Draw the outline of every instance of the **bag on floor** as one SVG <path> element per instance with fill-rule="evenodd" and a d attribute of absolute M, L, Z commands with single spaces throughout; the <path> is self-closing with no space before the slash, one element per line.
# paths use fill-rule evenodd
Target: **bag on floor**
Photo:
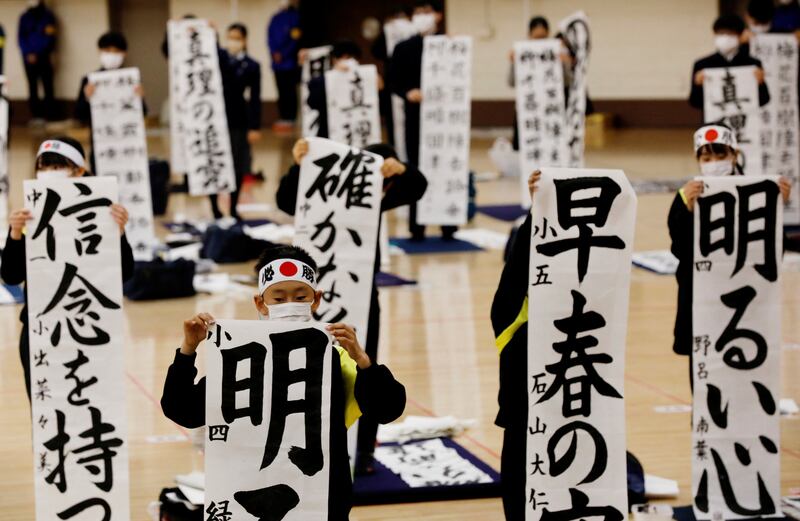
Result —
<path fill-rule="evenodd" d="M 229 228 L 225 228 L 214 225 L 209 226 L 203 237 L 203 246 L 200 253 L 201 258 L 206 258 L 221 264 L 246 262 L 257 259 L 265 249 L 275 246 L 273 242 L 255 239 L 244 233 L 242 226 L 238 224 Z"/>
<path fill-rule="evenodd" d="M 165 262 L 161 260 L 156 260 L 149 262 L 136 262 L 133 277 L 124 284 L 123 293 L 129 300 L 149 300 L 166 299 L 187 297 L 195 295 L 193 281 L 196 269 L 195 262 L 184 259 L 178 259 L 173 261 Z"/>

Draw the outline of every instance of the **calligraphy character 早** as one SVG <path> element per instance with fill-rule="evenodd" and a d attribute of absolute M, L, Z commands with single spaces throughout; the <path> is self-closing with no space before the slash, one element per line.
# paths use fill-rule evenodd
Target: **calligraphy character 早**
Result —
<path fill-rule="evenodd" d="M 326 464 L 330 471 L 329 519 L 346 519 L 350 508 L 351 483 L 346 441 L 346 430 L 362 414 L 380 423 L 389 423 L 402 414 L 406 399 L 405 388 L 393 376 L 387 367 L 373 363 L 361 347 L 351 326 L 339 323 L 326 326 L 336 343 L 332 366 L 328 369 L 320 365 L 328 339 L 314 328 L 293 333 L 305 335 L 302 349 L 306 349 L 306 368 L 300 371 L 289 369 L 288 352 L 298 348 L 294 342 L 280 349 L 284 334 L 272 335 L 272 348 L 268 354 L 263 344 L 251 343 L 223 350 L 223 393 L 248 392 L 249 398 L 247 407 L 235 407 L 236 400 L 223 400 L 222 415 L 228 423 L 242 421 L 257 425 L 267 421 L 262 415 L 265 382 L 264 363 L 266 355 L 273 358 L 271 418 L 260 469 L 268 473 L 284 436 L 286 414 L 303 413 L 305 447 L 294 447 L 287 457 L 305 475 L 314 475 Z M 256 265 L 260 292 L 254 296 L 254 307 L 262 319 L 308 322 L 319 305 L 322 292 L 317 290 L 318 266 L 306 251 L 294 246 L 280 246 L 265 250 Z M 205 376 L 195 383 L 196 369 L 194 365 L 198 344 L 207 338 L 218 343 L 223 338 L 232 340 L 208 313 L 201 313 L 183 322 L 184 339 L 167 374 L 161 404 L 164 415 L 182 426 L 194 428 L 205 425 Z M 287 498 L 298 497 L 286 484 L 257 491 L 243 491 L 234 495 L 234 499 L 247 511 L 259 518 L 266 514 L 260 509 L 289 510 L 298 504 L 287 504 Z M 332 374 L 330 440 L 321 439 L 320 415 L 321 399 L 317 391 L 322 385 L 313 385 L 327 369 Z M 301 400 L 288 400 L 289 385 L 305 381 L 306 397 Z M 239 362 L 249 361 L 250 375 L 243 379 L 236 379 Z M 322 461 L 322 444 L 330 446 L 330 462 Z M 212 431 L 215 440 L 223 439 L 225 430 L 215 427 Z"/>
<path fill-rule="evenodd" d="M 676 274 L 678 286 L 678 303 L 675 322 L 673 350 L 679 355 L 690 355 L 689 364 L 692 368 L 692 355 L 697 346 L 692 333 L 692 285 L 693 271 L 707 268 L 703 262 L 694 263 L 694 213 L 698 206 L 698 199 L 703 193 L 703 182 L 693 180 L 686 183 L 676 194 L 669 212 L 668 225 L 672 242 L 671 250 L 679 262 Z M 765 259 L 769 257 L 770 248 L 774 249 L 774 240 L 768 236 L 770 227 L 774 237 L 774 211 L 770 212 L 768 207 L 746 209 L 740 205 L 739 219 L 745 219 L 744 226 L 739 226 L 740 233 L 738 237 L 733 236 L 734 201 L 718 193 L 725 199 L 719 203 L 726 217 L 718 223 L 723 229 L 723 239 L 712 243 L 708 232 L 701 240 L 701 248 L 710 250 L 723 248 L 737 260 L 737 267 L 744 260 L 749 242 L 760 242 L 764 245 Z M 705 125 L 694 133 L 694 150 L 702 176 L 711 177 L 746 174 L 738 163 L 739 147 L 734 132 L 724 125 Z M 777 186 L 769 180 L 752 186 L 740 194 L 740 204 L 748 204 L 753 194 L 746 193 L 751 190 L 766 195 L 765 200 L 774 202 L 774 196 L 779 190 L 784 201 L 789 201 L 791 185 L 787 178 L 781 178 Z M 764 222 L 763 232 L 760 237 L 755 233 L 747 233 L 749 221 Z M 770 279 L 778 267 L 766 265 L 755 269 Z M 712 197 L 700 204 L 701 218 L 710 216 L 708 204 L 714 204 Z M 712 223 L 708 221 L 704 229 L 710 232 Z"/>
<path fill-rule="evenodd" d="M 35 162 L 37 180 L 72 178 L 79 178 L 89 174 L 86 169 L 84 150 L 81 144 L 72 138 L 61 136 L 45 141 L 40 145 Z M 26 240 L 34 240 L 25 235 L 25 228 L 34 215 L 28 210 L 16 210 L 9 215 L 10 232 L 0 263 L 0 277 L 8 284 L 21 284 L 26 281 Z M 134 270 L 133 254 L 124 232 L 128 217 L 127 211 L 120 205 L 111 203 L 109 210 L 120 229 L 120 243 L 123 280 L 127 280 L 132 277 Z M 24 370 L 26 388 L 30 400 L 31 394 L 31 385 L 29 351 L 29 318 L 26 304 L 20 315 L 22 327 L 19 345 L 20 356 Z M 28 195 L 29 201 L 34 207 L 46 204 L 48 194 L 37 190 Z M 37 318 L 34 330 L 37 334 L 52 336 L 54 330 L 41 318 Z M 59 207 L 50 208 L 53 219 L 57 215 L 66 219 L 76 218 L 78 214 L 58 215 Z M 84 195 L 88 187 L 76 182 L 75 194 Z M 48 245 L 48 250 L 57 259 L 59 254 L 54 245 Z M 91 208 L 95 212 L 105 211 L 105 208 Z M 46 240 L 47 231 L 43 231 L 41 239 Z M 50 198 L 51 202 L 60 197 L 54 191 L 55 197 Z M 24 298 L 27 304 L 27 287 Z"/>

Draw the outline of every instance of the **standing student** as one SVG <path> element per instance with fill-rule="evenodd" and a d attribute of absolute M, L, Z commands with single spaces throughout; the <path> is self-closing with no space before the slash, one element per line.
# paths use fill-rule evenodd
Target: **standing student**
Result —
<path fill-rule="evenodd" d="M 426 179 L 413 164 L 400 162 L 395 151 L 389 144 L 374 144 L 365 148 L 366 151 L 376 153 L 385 159 L 381 171 L 384 178 L 381 205 L 381 213 L 403 206 L 413 204 L 422 198 L 427 187 Z M 295 162 L 281 180 L 276 196 L 277 207 L 291 216 L 295 214 L 301 162 L 309 150 L 308 140 L 300 139 L 295 144 L 292 151 Z M 378 425 L 368 417 L 359 424 L 358 449 L 356 460 L 356 474 L 370 474 L 373 468 L 374 452 Z M 373 360 L 377 360 L 380 328 L 380 309 L 377 286 L 373 278 L 365 347 L 367 355 Z M 375 277 L 379 273 L 381 264 L 380 245 L 377 244 L 374 269 Z"/>
<path fill-rule="evenodd" d="M 236 188 L 230 195 L 230 216 L 238 221 L 240 217 L 237 211 L 237 205 L 244 176 L 250 169 L 252 157 L 252 145 L 261 139 L 261 66 L 247 54 L 247 27 L 241 23 L 234 23 L 229 26 L 227 31 L 225 49 L 219 51 L 220 68 L 222 76 L 225 105 L 236 181 Z M 214 218 L 219 219 L 224 217 L 218 205 L 216 194 L 211 194 L 210 199 Z"/>
<path fill-rule="evenodd" d="M 318 112 L 318 128 L 317 137 L 328 138 L 329 134 L 327 116 L 327 97 L 325 83 L 325 76 L 324 74 L 312 79 L 308 84 L 308 106 Z M 361 50 L 357 44 L 348 40 L 344 40 L 335 43 L 332 48 L 331 53 L 331 65 L 333 69 L 346 72 L 359 66 L 362 55 Z M 379 79 L 379 86 L 381 82 Z"/>
<path fill-rule="evenodd" d="M 674 330 L 673 350 L 676 354 L 689 356 L 690 384 L 692 380 L 692 349 L 693 345 L 692 322 L 692 277 L 694 242 L 694 220 L 693 213 L 698 198 L 703 192 L 703 181 L 690 180 L 676 194 L 669 212 L 668 227 L 672 243 L 670 249 L 679 262 L 675 277 L 678 285 L 677 309 Z M 718 125 L 706 125 L 696 131 L 694 137 L 694 151 L 702 176 L 718 176 L 743 175 L 744 173 L 737 162 L 739 149 L 734 132 L 726 126 Z M 785 202 L 789 200 L 791 189 L 791 184 L 788 179 L 781 177 L 779 183 L 781 193 Z"/>
<path fill-rule="evenodd" d="M 38 123 L 45 119 L 53 119 L 54 102 L 52 53 L 56 44 L 56 20 L 54 15 L 46 6 L 43 0 L 28 0 L 28 9 L 20 16 L 18 28 L 18 43 L 22 54 L 29 91 L 29 107 L 33 118 L 32 123 Z M 39 98 L 39 83 L 41 83 L 44 96 L 43 101 Z"/>
<path fill-rule="evenodd" d="M 392 422 L 403 413 L 406 400 L 405 388 L 394 377 L 386 366 L 376 364 L 360 346 L 353 327 L 338 322 L 327 327 L 336 344 L 332 367 L 330 439 L 322 441 L 329 443 L 330 471 L 327 518 L 333 521 L 346 521 L 352 504 L 352 487 L 347 446 L 346 430 L 359 415 L 383 424 Z M 260 280 L 266 280 L 261 275 L 271 267 L 276 273 L 284 262 L 302 265 L 295 276 L 285 276 L 259 288 L 259 293 L 254 296 L 254 308 L 261 318 L 269 320 L 276 319 L 308 322 L 312 320 L 312 313 L 319 307 L 322 294 L 315 285 L 318 274 L 317 264 L 305 250 L 294 246 L 279 246 L 265 250 L 255 267 Z M 162 409 L 166 417 L 187 428 L 196 428 L 205 425 L 205 411 L 206 381 L 205 376 L 195 383 L 197 372 L 195 367 L 196 351 L 216 319 L 207 313 L 201 313 L 183 322 L 183 340 L 167 373 L 161 403 Z M 313 280 L 309 281 L 302 274 L 308 271 L 313 272 Z"/>
<path fill-rule="evenodd" d="M 443 7 L 439 0 L 422 1 L 418 1 L 413 11 L 412 22 L 420 33 L 400 43 L 395 47 L 392 59 L 390 77 L 390 87 L 393 92 L 403 98 L 405 103 L 405 132 L 407 152 L 409 164 L 419 165 L 420 119 L 420 104 L 423 98 L 421 88 L 422 59 L 425 36 L 442 33 Z M 413 241 L 421 241 L 425 239 L 425 226 L 419 225 L 416 220 L 416 204 L 410 205 L 409 230 Z M 442 226 L 442 237 L 446 240 L 452 240 L 458 226 Z"/>
<path fill-rule="evenodd" d="M 759 102 L 760 106 L 767 104 L 770 98 L 769 92 L 764 79 L 764 72 L 760 60 L 753 58 L 749 53 L 749 47 L 741 45 L 744 41 L 745 23 L 739 15 L 724 15 L 717 18 L 713 25 L 715 53 L 705 57 L 695 62 L 692 73 L 692 85 L 689 100 L 690 105 L 703 111 L 704 101 L 703 83 L 704 79 L 704 70 L 714 68 L 720 68 L 740 66 L 757 66 L 755 73 L 759 86 Z"/>
<path fill-rule="evenodd" d="M 100 71 L 116 70 L 122 67 L 125 61 L 128 47 L 126 38 L 122 33 L 111 31 L 100 36 L 97 43 L 99 53 Z M 92 128 L 92 119 L 90 99 L 94 94 L 96 86 L 89 82 L 89 76 L 85 75 L 81 80 L 78 97 L 75 108 L 75 118 L 83 124 L 88 126 L 90 131 L 90 171 L 96 172 L 94 146 Z M 144 92 L 141 83 L 134 88 L 138 96 L 143 97 Z M 143 110 L 146 115 L 146 105 L 143 104 Z"/>
<path fill-rule="evenodd" d="M 499 353 L 499 385 L 498 400 L 499 410 L 494 423 L 504 429 L 503 444 L 501 456 L 501 489 L 504 512 L 506 521 L 521 521 L 525 520 L 526 492 L 526 443 L 528 424 L 528 299 L 531 226 L 532 218 L 530 212 L 521 226 L 511 247 L 491 306 L 491 319 L 495 337 L 495 343 Z M 529 178 L 528 184 L 532 200 L 541 175 L 537 170 Z"/>
<path fill-rule="evenodd" d="M 67 137 L 56 137 L 42 143 L 37 154 L 35 165 L 37 179 L 75 178 L 90 174 L 86 169 L 83 147 L 74 139 Z M 10 229 L 0 265 L 0 277 L 8 284 L 17 285 L 26 281 L 25 227 L 34 216 L 28 209 L 12 211 L 9 216 Z M 120 204 L 111 204 L 110 209 L 113 218 L 120 228 L 120 243 L 123 281 L 127 280 L 133 275 L 134 267 L 133 253 L 125 235 L 125 228 L 128 218 L 128 211 Z M 20 357 L 24 372 L 26 390 L 30 401 L 31 393 L 28 324 L 28 312 L 26 303 L 19 316 L 22 324 L 19 346 Z M 27 302 L 27 287 L 25 293 L 25 302 Z"/>
<path fill-rule="evenodd" d="M 409 10 L 402 4 L 395 4 L 392 10 L 384 20 L 384 24 L 379 36 L 375 40 L 370 48 L 372 56 L 377 60 L 383 62 L 383 70 L 387 82 L 390 82 L 389 75 L 391 71 L 391 58 L 387 44 L 386 33 L 384 28 L 390 24 L 403 22 L 407 23 L 410 22 L 409 15 Z M 387 131 L 388 143 L 393 146 L 396 146 L 394 139 L 394 117 L 391 98 L 393 94 L 387 89 L 381 89 L 379 93 L 380 107 L 380 112 L 383 117 Z"/>
<path fill-rule="evenodd" d="M 296 119 L 298 106 L 298 87 L 301 75 L 301 71 L 298 60 L 299 43 L 302 35 L 298 6 L 299 0 L 289 0 L 270 20 L 267 32 L 267 41 L 272 61 L 272 67 L 278 92 L 278 100 L 279 120 L 273 128 L 282 131 L 291 130 Z"/>

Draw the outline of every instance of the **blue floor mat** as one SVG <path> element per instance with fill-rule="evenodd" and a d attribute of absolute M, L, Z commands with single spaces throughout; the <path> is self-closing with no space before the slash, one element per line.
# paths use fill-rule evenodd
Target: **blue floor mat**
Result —
<path fill-rule="evenodd" d="M 24 302 L 24 293 L 21 285 L 14 285 L 0 284 L 0 304 L 18 304 Z"/>
<path fill-rule="evenodd" d="M 377 461 L 375 463 L 375 473 L 368 476 L 356 476 L 353 485 L 354 505 L 368 505 L 470 499 L 499 497 L 501 493 L 499 473 L 454 441 L 448 438 L 439 438 L 444 445 L 457 451 L 460 457 L 466 460 L 492 478 L 490 483 L 482 483 L 451 485 L 435 485 L 415 487 L 411 487 L 396 474 Z M 381 444 L 382 447 L 397 446 L 393 443 Z"/>
<path fill-rule="evenodd" d="M 489 205 L 485 206 L 478 206 L 476 211 L 490 217 L 508 222 L 513 222 L 527 214 L 529 210 L 523 208 L 519 205 Z"/>
<path fill-rule="evenodd" d="M 388 287 L 408 285 L 416 285 L 418 281 L 403 278 L 393 274 L 384 272 L 380 272 L 376 275 L 375 280 L 377 287 Z"/>
<path fill-rule="evenodd" d="M 424 254 L 447 253 L 457 253 L 464 252 L 483 251 L 483 249 L 470 242 L 454 239 L 449 241 L 445 241 L 440 237 L 433 237 L 429 236 L 424 241 L 416 242 L 409 239 L 394 238 L 390 239 L 390 244 L 398 247 L 408 254 Z"/>

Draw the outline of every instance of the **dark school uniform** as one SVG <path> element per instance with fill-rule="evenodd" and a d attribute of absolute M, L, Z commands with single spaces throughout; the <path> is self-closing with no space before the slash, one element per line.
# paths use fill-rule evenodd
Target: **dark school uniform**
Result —
<path fill-rule="evenodd" d="M 403 174 L 384 180 L 384 191 L 381 202 L 381 213 L 402 206 L 413 204 L 422 197 L 427 187 L 427 182 L 423 174 L 418 171 L 413 165 L 406 164 L 407 169 Z M 294 164 L 281 180 L 276 196 L 277 207 L 289 215 L 295 215 L 300 169 L 299 165 Z M 377 287 L 373 279 L 367 334 L 364 349 L 372 361 L 377 359 L 380 330 L 380 308 Z M 358 450 L 360 454 L 371 455 L 374 449 L 377 431 L 377 424 L 366 417 L 359 425 Z M 376 257 L 374 271 L 376 275 L 380 271 L 381 259 L 379 244 L 376 248 Z"/>
<path fill-rule="evenodd" d="M 17 285 L 26 281 L 26 261 L 25 236 L 18 240 L 11 239 L 10 230 L 5 249 L 2 252 L 2 261 L 0 261 L 0 276 L 6 284 Z M 29 354 L 30 350 L 28 332 L 27 285 L 24 290 L 25 298 L 25 303 L 20 314 L 20 320 L 22 324 L 19 346 L 20 356 L 24 371 L 26 390 L 30 401 L 31 396 L 30 365 Z M 124 233 L 120 239 L 123 282 L 131 278 L 134 272 L 134 262 L 132 250 Z"/>
<path fill-rule="evenodd" d="M 406 394 L 404 386 L 395 379 L 387 367 L 375 364 L 364 370 L 354 368 L 355 364 L 344 349 L 336 347 L 331 366 L 331 418 L 329 446 L 330 464 L 328 506 L 331 521 L 344 521 L 348 519 L 352 501 L 352 485 L 348 455 L 346 430 L 351 419 L 350 414 L 354 403 L 364 416 L 382 424 L 390 423 L 402 414 L 405 406 Z M 168 369 L 161 400 L 161 407 L 166 417 L 186 428 L 197 428 L 205 425 L 206 377 L 195 382 L 197 371 L 195 364 L 196 355 L 183 355 L 178 348 L 173 364 Z"/>

